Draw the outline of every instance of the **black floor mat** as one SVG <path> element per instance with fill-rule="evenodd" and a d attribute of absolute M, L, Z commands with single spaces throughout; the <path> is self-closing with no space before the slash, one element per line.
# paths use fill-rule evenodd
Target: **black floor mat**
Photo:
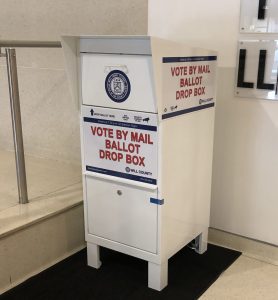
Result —
<path fill-rule="evenodd" d="M 31 278 L 20 285 L 0 296 L 0 300 L 6 300 L 10 299 L 19 300 L 39 300 L 44 299 L 50 300 L 54 299 L 65 300 L 74 299 L 81 300 L 85 299 L 112 300 L 126 300 L 169 299 L 173 300 L 180 299 L 188 300 L 193 299 L 198 299 L 229 265 L 230 266 L 242 253 L 213 245 L 209 245 L 206 253 L 202 255 L 198 255 L 192 250 L 186 247 L 179 252 L 169 260 L 169 274 L 168 285 L 161 293 L 147 288 L 147 262 L 133 257 L 116 252 L 107 249 L 101 248 L 101 253 L 102 267 L 98 270 L 86 266 L 86 251 L 83 250 L 59 263 L 43 272 Z"/>

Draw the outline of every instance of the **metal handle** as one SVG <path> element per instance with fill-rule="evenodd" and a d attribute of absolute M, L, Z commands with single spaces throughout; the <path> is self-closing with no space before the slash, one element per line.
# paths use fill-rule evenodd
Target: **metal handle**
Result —
<path fill-rule="evenodd" d="M 18 83 L 17 71 L 16 58 L 16 53 L 15 49 L 7 48 L 6 50 L 6 54 L 7 68 L 9 89 L 10 97 L 10 101 L 12 121 L 13 133 L 15 152 L 16 167 L 18 187 L 19 203 L 23 204 L 28 203 L 27 183 L 26 178 L 25 162 L 23 141 L 22 128 L 20 106 L 19 94 Z"/>

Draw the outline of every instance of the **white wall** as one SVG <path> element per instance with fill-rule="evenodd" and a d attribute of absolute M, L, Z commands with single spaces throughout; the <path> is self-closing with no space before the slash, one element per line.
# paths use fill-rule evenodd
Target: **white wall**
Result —
<path fill-rule="evenodd" d="M 17 49 L 18 70 L 25 152 L 35 156 L 61 160 L 73 163 L 80 163 L 79 121 L 76 106 L 72 101 L 64 68 L 62 49 L 21 49 Z M 78 0 L 30 0 L 26 1 L 18 0 L 1 0 L 0 18 L 1 22 L 0 31 L 0 38 L 6 40 L 59 40 L 62 34 L 146 34 L 147 28 L 147 0 Z M 0 57 L 0 149 L 13 150 L 13 145 L 5 59 Z"/>
<path fill-rule="evenodd" d="M 149 0 L 149 34 L 184 41 L 191 45 L 207 48 L 219 51 L 219 64 L 215 132 L 213 172 L 211 218 L 211 226 L 226 231 L 278 245 L 278 220 L 277 216 L 278 206 L 278 103 L 264 100 L 235 98 L 233 90 L 236 76 L 235 71 L 237 52 L 237 43 L 239 32 L 240 0 L 212 0 L 208 1 L 200 0 L 191 1 L 187 0 Z"/>

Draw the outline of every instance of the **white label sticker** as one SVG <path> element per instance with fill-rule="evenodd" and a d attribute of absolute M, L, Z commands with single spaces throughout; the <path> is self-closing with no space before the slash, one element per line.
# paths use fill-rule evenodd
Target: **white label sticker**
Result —
<path fill-rule="evenodd" d="M 207 108 L 213 107 L 215 103 L 215 90 L 216 56 L 196 56 L 192 57 L 164 57 L 162 62 L 163 64 L 163 106 L 162 119 L 165 119 Z"/>
<path fill-rule="evenodd" d="M 84 142 L 84 169 L 88 172 L 93 172 L 137 181 L 157 185 L 157 115 L 153 114 L 114 109 L 110 109 L 97 107 L 83 106 L 82 111 Z"/>

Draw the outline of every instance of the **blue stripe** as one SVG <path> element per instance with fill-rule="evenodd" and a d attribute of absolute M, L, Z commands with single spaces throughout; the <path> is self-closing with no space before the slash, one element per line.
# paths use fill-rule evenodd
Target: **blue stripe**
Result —
<path fill-rule="evenodd" d="M 150 203 L 151 203 L 159 205 L 163 205 L 164 203 L 164 199 L 162 199 L 150 198 Z"/>
<path fill-rule="evenodd" d="M 123 127 L 137 129 L 152 131 L 157 131 L 157 127 L 156 126 L 144 125 L 131 123 L 121 122 L 116 121 L 99 119 L 87 117 L 84 117 L 84 122 L 96 123 L 101 124 L 113 126 Z"/>
<path fill-rule="evenodd" d="M 199 106 L 186 109 L 170 113 L 166 114 L 163 114 L 162 117 L 163 120 L 166 119 L 181 115 L 189 113 L 196 111 L 205 109 L 210 108 L 215 106 L 215 103 L 210 103 L 208 104 L 207 104 Z"/>
<path fill-rule="evenodd" d="M 213 61 L 217 60 L 217 56 L 194 56 L 190 57 L 162 57 L 163 63 L 169 63 L 186 62 L 203 61 Z"/>
<path fill-rule="evenodd" d="M 156 185 L 157 181 L 156 179 L 153 179 L 135 175 L 129 174 L 124 173 L 110 170 L 99 168 L 87 165 L 86 168 L 87 171 L 89 171 L 107 175 L 123 178 L 141 182 L 152 184 Z"/>

